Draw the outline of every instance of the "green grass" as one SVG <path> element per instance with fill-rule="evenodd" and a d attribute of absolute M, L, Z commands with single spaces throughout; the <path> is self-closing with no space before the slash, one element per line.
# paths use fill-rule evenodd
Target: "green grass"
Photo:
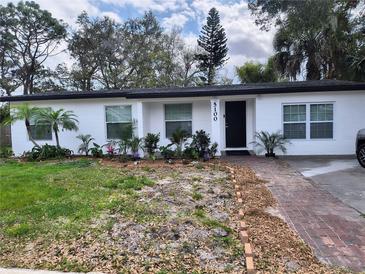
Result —
<path fill-rule="evenodd" d="M 46 233 L 56 236 L 61 236 L 73 232 L 78 233 L 88 221 L 99 216 L 104 210 L 119 210 L 121 214 L 139 221 L 145 220 L 145 215 L 152 214 L 148 210 L 147 205 L 138 202 L 138 191 L 147 185 L 152 186 L 154 182 L 147 178 L 128 175 L 117 169 L 101 167 L 96 162 L 85 160 L 68 162 L 22 163 L 11 161 L 0 163 L 0 233 L 10 237 L 28 237 Z"/>
<path fill-rule="evenodd" d="M 203 209 L 196 209 L 193 213 L 194 216 L 205 226 L 211 228 L 221 228 L 225 230 L 226 232 L 231 233 L 232 231 L 233 230 L 221 222 L 217 220 L 210 218 Z"/>
<path fill-rule="evenodd" d="M 192 195 L 192 197 L 193 199 L 198 201 L 199 200 L 203 199 L 203 195 L 200 193 L 196 191 L 194 191 Z"/>

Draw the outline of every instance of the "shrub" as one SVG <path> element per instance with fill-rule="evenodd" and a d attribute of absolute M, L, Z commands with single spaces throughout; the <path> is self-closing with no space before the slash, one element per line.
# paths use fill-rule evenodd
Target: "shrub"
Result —
<path fill-rule="evenodd" d="M 180 129 L 182 128 L 178 128 L 171 134 L 173 135 L 169 138 L 171 142 L 171 144 L 176 146 L 176 155 L 177 157 L 181 157 L 182 155 L 182 149 L 185 143 L 189 137 L 189 135 L 187 131 Z"/>
<path fill-rule="evenodd" d="M 112 158 L 113 157 L 117 154 L 116 144 L 117 146 L 118 144 L 117 142 L 113 140 L 109 140 L 107 144 L 103 145 L 106 147 L 106 150 L 108 157 Z"/>
<path fill-rule="evenodd" d="M 33 147 L 31 151 L 27 152 L 26 152 L 24 156 L 29 160 L 43 160 L 61 158 L 67 157 L 71 156 L 72 152 L 71 150 L 65 148 L 61 148 L 53 145 L 50 145 L 46 144 L 38 148 L 37 146 Z"/>
<path fill-rule="evenodd" d="M 139 153 L 139 149 L 142 149 L 143 151 L 143 138 L 133 137 L 130 142 L 130 146 L 133 158 L 136 159 L 140 158 Z"/>
<path fill-rule="evenodd" d="M 289 143 L 290 143 L 279 131 L 275 133 L 270 133 L 266 131 L 262 131 L 260 132 L 256 132 L 255 137 L 258 140 L 251 143 L 253 143 L 255 147 L 259 147 L 261 150 L 265 149 L 266 151 L 265 157 L 275 157 L 275 150 L 278 149 L 282 151 L 284 153 L 286 153 L 286 149 L 285 145 Z"/>
<path fill-rule="evenodd" d="M 218 143 L 214 142 L 216 143 L 213 143 L 209 149 L 209 155 L 211 159 L 215 158 L 215 156 L 218 150 Z"/>
<path fill-rule="evenodd" d="M 81 134 L 76 137 L 76 138 L 80 139 L 82 143 L 81 143 L 79 147 L 78 152 L 82 154 L 83 153 L 85 153 L 86 156 L 88 156 L 89 150 L 89 145 L 92 140 L 94 140 L 94 138 L 92 138 L 90 134 L 85 134 L 87 135 Z"/>
<path fill-rule="evenodd" d="M 144 139 L 144 147 L 148 154 L 150 158 L 154 159 L 156 150 L 157 150 L 159 141 L 160 141 L 160 133 L 156 134 L 150 133 L 148 133 Z"/>
<path fill-rule="evenodd" d="M 93 147 L 89 149 L 90 152 L 93 157 L 99 158 L 103 156 L 103 151 L 101 146 L 96 143 L 93 143 Z"/>
<path fill-rule="evenodd" d="M 0 158 L 8 158 L 12 156 L 13 156 L 13 152 L 11 147 L 7 146 L 3 147 L 0 147 Z"/>
<path fill-rule="evenodd" d="M 173 159 L 175 156 L 175 151 L 170 148 L 173 145 L 171 144 L 170 144 L 166 146 L 160 146 L 160 148 L 159 149 L 162 156 L 165 160 Z"/>
<path fill-rule="evenodd" d="M 192 159 L 194 160 L 199 159 L 199 154 L 198 150 L 194 147 L 190 145 L 191 146 L 186 146 L 184 151 L 183 152 L 183 157 L 188 159 Z"/>
<path fill-rule="evenodd" d="M 199 157 L 204 158 L 206 153 L 207 153 L 210 145 L 210 139 L 209 134 L 208 134 L 203 130 L 198 130 L 200 131 L 196 131 L 194 135 L 192 137 L 192 141 L 191 146 L 198 152 L 199 156 Z"/>

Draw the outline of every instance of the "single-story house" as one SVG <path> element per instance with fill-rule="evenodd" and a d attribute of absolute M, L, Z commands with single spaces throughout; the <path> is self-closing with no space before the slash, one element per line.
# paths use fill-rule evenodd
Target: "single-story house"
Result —
<path fill-rule="evenodd" d="M 168 138 L 175 129 L 179 127 L 191 133 L 201 129 L 210 134 L 212 142 L 217 142 L 219 154 L 235 151 L 246 151 L 255 152 L 252 142 L 255 132 L 263 131 L 274 132 L 280 130 L 291 142 L 287 148 L 287 155 L 339 155 L 354 154 L 355 137 L 358 130 L 365 127 L 365 82 L 357 82 L 329 80 L 308 81 L 250 84 L 177 88 L 128 89 L 120 90 L 105 90 L 86 92 L 61 92 L 1 97 L 0 102 L 9 102 L 14 105 L 26 102 L 37 107 L 50 107 L 57 109 L 71 110 L 77 115 L 79 122 L 79 132 L 65 131 L 60 133 L 61 145 L 76 152 L 80 143 L 76 136 L 80 134 L 91 134 L 97 144 L 105 144 L 108 140 L 118 138 L 124 123 L 135 122 L 136 135 L 142 137 L 149 133 L 160 133 L 160 145 L 169 144 Z M 28 139 L 24 122 L 18 121 L 12 125 L 12 142 L 14 153 L 18 155 L 32 148 L 32 144 Z M 38 127 L 34 135 L 40 144 L 55 144 L 55 139 L 49 127 Z"/>

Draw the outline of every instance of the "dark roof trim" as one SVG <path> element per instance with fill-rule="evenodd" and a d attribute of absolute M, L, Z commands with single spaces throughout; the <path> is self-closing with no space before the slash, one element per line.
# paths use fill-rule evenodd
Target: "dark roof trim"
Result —
<path fill-rule="evenodd" d="M 289 82 L 267 83 L 240 85 L 216 86 L 193 87 L 181 88 L 164 88 L 142 89 L 109 90 L 105 90 L 86 92 L 57 92 L 14 96 L 4 97 L 0 97 L 0 102 L 21 101 L 56 100 L 63 99 L 79 99 L 102 98 L 110 98 L 123 97 L 129 99 L 169 98 L 178 97 L 194 97 L 217 96 L 246 95 L 273 94 L 316 92 L 345 91 L 365 90 L 365 82 L 335 81 L 337 80 L 323 80 L 319 81 L 307 81 Z"/>

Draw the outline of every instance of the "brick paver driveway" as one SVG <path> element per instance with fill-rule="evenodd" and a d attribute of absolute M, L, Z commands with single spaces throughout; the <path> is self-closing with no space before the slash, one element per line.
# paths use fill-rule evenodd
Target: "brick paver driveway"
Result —
<path fill-rule="evenodd" d="M 285 162 L 281 160 L 277 160 L 267 159 L 263 157 L 249 156 L 232 156 L 224 159 L 236 164 L 241 164 L 253 168 L 260 177 L 268 181 L 268 186 L 278 202 L 278 208 L 285 220 L 301 237 L 304 241 L 312 247 L 317 257 L 322 261 L 326 263 L 348 267 L 355 271 L 365 271 L 365 218 L 360 215 L 356 210 L 346 205 L 326 191 L 317 187 L 313 182 L 303 176 Z"/>

